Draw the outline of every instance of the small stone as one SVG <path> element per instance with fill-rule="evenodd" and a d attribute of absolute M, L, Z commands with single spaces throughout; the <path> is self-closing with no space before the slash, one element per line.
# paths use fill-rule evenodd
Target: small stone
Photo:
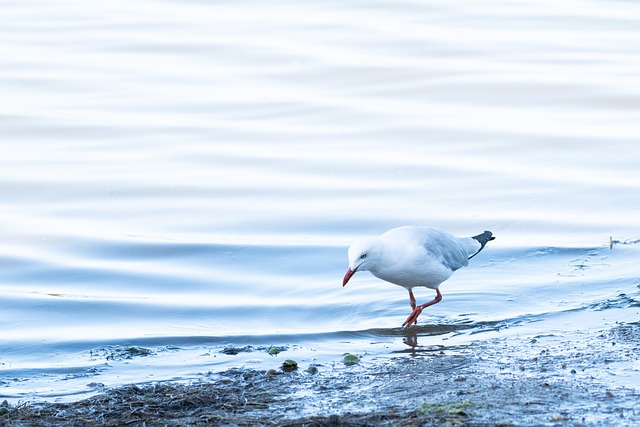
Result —
<path fill-rule="evenodd" d="M 277 347 L 271 346 L 267 349 L 267 353 L 272 356 L 276 356 L 280 353 L 280 349 Z"/>
<path fill-rule="evenodd" d="M 288 372 L 294 371 L 294 370 L 298 369 L 298 365 L 296 361 L 289 359 L 288 359 L 283 362 L 282 367 L 283 371 Z"/>
<path fill-rule="evenodd" d="M 343 356 L 343 363 L 346 365 L 352 365 L 356 364 L 360 361 L 359 357 L 350 353 L 345 353 Z"/>

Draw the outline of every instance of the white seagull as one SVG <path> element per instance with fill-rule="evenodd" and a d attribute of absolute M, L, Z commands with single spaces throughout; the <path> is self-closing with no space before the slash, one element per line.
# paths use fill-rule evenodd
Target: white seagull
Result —
<path fill-rule="evenodd" d="M 494 240 L 492 232 L 486 231 L 474 237 L 457 237 L 436 227 L 404 226 L 389 230 L 379 237 L 365 237 L 357 241 L 348 249 L 349 267 L 343 279 L 343 287 L 357 271 L 369 271 L 376 277 L 407 289 L 409 293 L 410 303 L 413 310 L 402 326 L 410 326 L 417 323 L 417 320 L 423 309 L 441 301 L 442 297 L 438 287 L 457 270 L 468 265 L 468 261 L 480 252 L 490 240 Z M 417 305 L 412 289 L 418 285 L 436 290 L 436 298 L 422 305 Z"/>

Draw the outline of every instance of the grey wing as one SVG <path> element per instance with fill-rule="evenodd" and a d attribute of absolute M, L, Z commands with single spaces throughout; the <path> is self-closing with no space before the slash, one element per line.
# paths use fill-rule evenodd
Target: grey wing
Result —
<path fill-rule="evenodd" d="M 446 267 L 454 271 L 468 265 L 468 255 L 466 250 L 460 243 L 456 237 L 440 230 L 429 230 L 429 235 L 424 244 L 425 249 L 429 252 Z"/>

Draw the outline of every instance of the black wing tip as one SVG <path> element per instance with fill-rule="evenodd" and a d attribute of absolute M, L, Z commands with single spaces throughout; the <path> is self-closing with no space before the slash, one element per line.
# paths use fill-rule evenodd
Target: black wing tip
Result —
<path fill-rule="evenodd" d="M 471 237 L 478 241 L 484 246 L 488 241 L 495 240 L 495 237 L 491 231 L 485 230 L 484 232 L 478 235 Z"/>
<path fill-rule="evenodd" d="M 484 232 L 476 236 L 471 237 L 478 241 L 481 245 L 480 249 L 475 253 L 473 255 L 469 256 L 469 259 L 473 258 L 476 255 L 482 250 L 489 241 L 495 240 L 495 236 L 494 238 L 492 231 L 485 230 Z"/>

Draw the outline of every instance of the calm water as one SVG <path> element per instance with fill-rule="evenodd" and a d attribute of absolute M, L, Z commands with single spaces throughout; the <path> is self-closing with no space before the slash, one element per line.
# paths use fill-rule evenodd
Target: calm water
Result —
<path fill-rule="evenodd" d="M 399 326 L 410 312 L 406 291 L 361 273 L 344 289 L 340 283 L 347 266 L 346 248 L 353 239 L 405 224 L 435 225 L 462 236 L 491 229 L 498 239 L 442 287 L 444 301 L 422 314 L 418 337 L 420 345 L 434 346 L 519 335 L 590 333 L 620 321 L 638 320 L 640 302 L 639 245 L 609 243 L 609 238 L 629 244 L 640 238 L 640 22 L 640 3 L 620 1 L 530 2 L 282 2 L 114 1 L 7 2 L 1 5 L 0 48 L 0 232 L 0 398 L 71 400 L 110 385 L 168 379 L 187 380 L 234 366 L 277 367 L 281 360 L 264 353 L 270 345 L 279 345 L 298 361 L 332 363 L 346 351 L 383 359 L 408 349 Z M 127 359 L 121 350 L 141 346 L 154 354 Z M 252 350 L 229 356 L 220 350 L 247 347 Z M 432 299 L 432 291 L 417 289 L 418 300 Z"/>

